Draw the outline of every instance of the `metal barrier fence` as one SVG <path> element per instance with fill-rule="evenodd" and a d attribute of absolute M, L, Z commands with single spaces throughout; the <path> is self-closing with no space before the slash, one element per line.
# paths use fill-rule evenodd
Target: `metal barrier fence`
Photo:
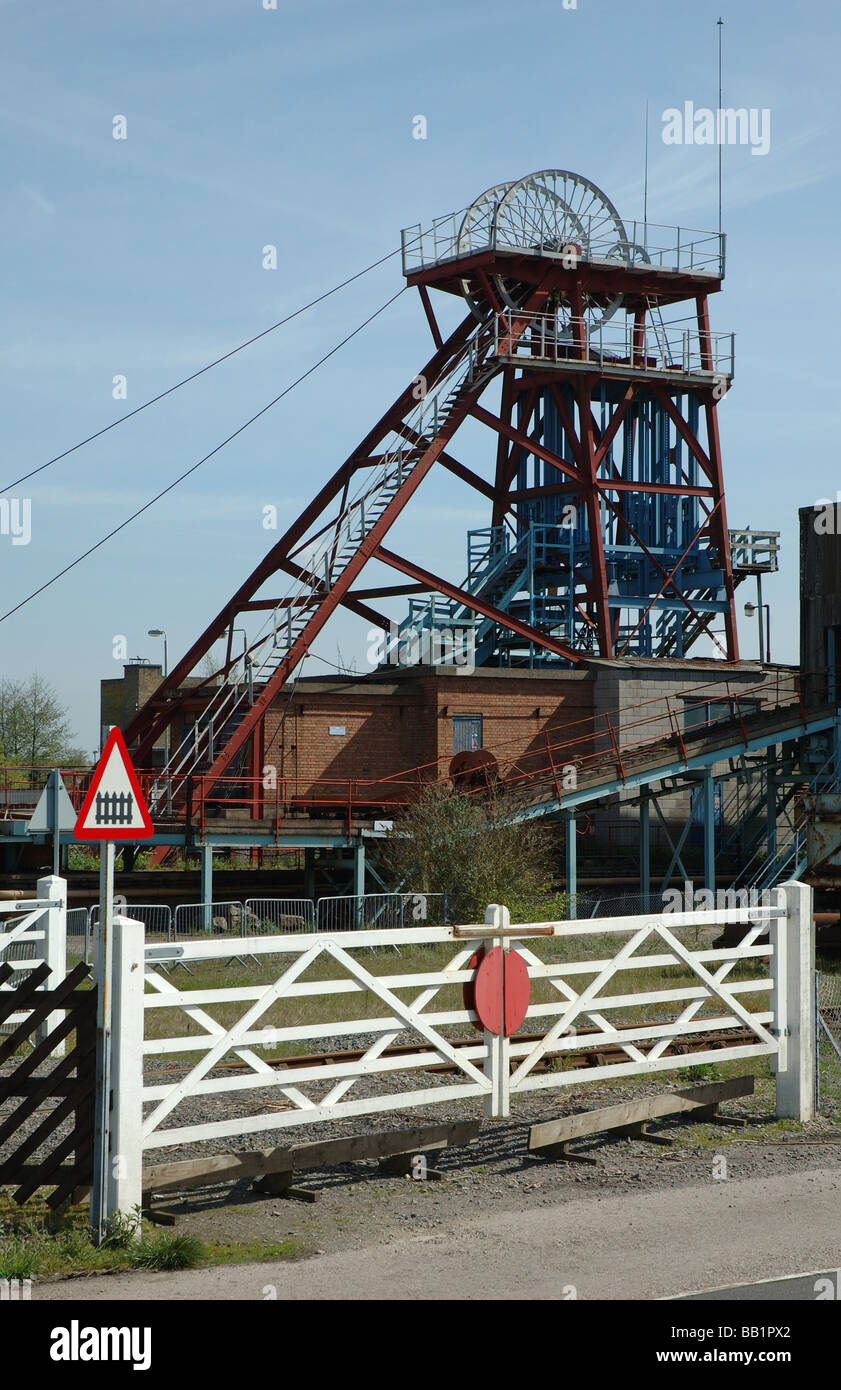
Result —
<path fill-rule="evenodd" d="M 316 906 L 316 928 L 318 932 L 383 929 L 393 930 L 416 926 L 443 925 L 446 919 L 446 894 L 397 893 L 382 893 L 351 896 L 320 897 Z"/>
<path fill-rule="evenodd" d="M 66 918 L 67 954 L 81 957 L 86 963 L 90 963 L 91 955 L 90 947 L 91 931 L 90 913 L 86 907 L 67 909 Z"/>
<path fill-rule="evenodd" d="M 129 904 L 118 898 L 114 905 L 115 912 L 129 913 L 134 920 L 143 922 L 147 935 L 160 935 L 170 939 L 172 926 L 171 919 L 172 915 L 169 906 L 164 904 Z M 89 926 L 91 930 L 98 924 L 100 913 L 99 903 L 91 906 Z"/>
<path fill-rule="evenodd" d="M 312 899 L 280 899 L 259 898 L 246 900 L 245 908 L 248 925 L 247 930 L 249 935 L 253 930 L 263 934 L 310 932 L 315 931 L 316 907 Z M 260 925 L 254 926 L 255 921 Z"/>
<path fill-rule="evenodd" d="M 841 1116 L 841 976 L 816 972 L 816 1104 L 818 1109 L 825 1114 Z"/>
<path fill-rule="evenodd" d="M 232 901 L 177 904 L 173 914 L 170 939 L 207 933 L 247 934 L 251 931 L 250 923 L 246 920 L 242 902 Z"/>
<path fill-rule="evenodd" d="M 211 934 L 244 937 L 286 933 L 290 934 L 365 929 L 392 930 L 417 926 L 444 925 L 447 920 L 447 894 L 423 894 L 407 892 L 325 897 L 315 900 L 307 898 L 264 898 L 179 904 L 172 909 L 165 904 L 137 904 L 116 900 L 114 910 L 144 923 L 147 937 L 161 937 L 168 940 L 196 938 Z M 68 949 L 89 961 L 93 931 L 99 919 L 99 904 L 88 908 L 74 908 L 67 913 Z"/>

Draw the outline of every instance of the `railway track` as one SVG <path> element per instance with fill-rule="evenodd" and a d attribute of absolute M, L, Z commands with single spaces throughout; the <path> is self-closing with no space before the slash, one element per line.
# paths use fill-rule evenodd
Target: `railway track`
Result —
<path fill-rule="evenodd" d="M 568 1070 L 606 1065 L 628 1059 L 619 1044 L 604 1044 L 588 1047 L 586 1041 L 588 1034 L 597 1035 L 600 1029 L 579 1030 L 577 1037 L 583 1040 L 581 1047 L 571 1051 L 551 1047 L 533 1070 L 546 1072 L 557 1057 L 563 1055 Z M 664 1055 L 689 1056 L 695 1052 L 712 1050 L 751 1041 L 752 1036 L 747 1029 L 698 1033 L 691 1039 L 684 1038 L 673 1043 Z M 361 1060 L 366 1054 L 366 1047 L 264 1059 L 272 1068 L 292 1070 Z M 457 1072 L 455 1063 L 440 1061 L 433 1048 L 415 1044 L 389 1046 L 379 1055 L 386 1057 L 429 1054 L 430 1062 L 418 1069 L 443 1074 Z M 230 1061 L 217 1064 L 215 1072 L 246 1072 L 250 1069 L 247 1063 Z M 519 1042 L 538 1043 L 544 1037 L 543 1033 L 516 1033 L 515 1040 Z M 478 1034 L 472 1038 L 450 1039 L 451 1045 L 458 1049 L 475 1045 L 479 1038 Z M 173 1062 L 155 1070 L 160 1074 L 183 1069 L 184 1064 Z M 656 1039 L 635 1042 L 636 1047 L 644 1053 L 655 1045 Z M 640 1025 L 628 1025 L 624 1031 L 635 1032 Z"/>

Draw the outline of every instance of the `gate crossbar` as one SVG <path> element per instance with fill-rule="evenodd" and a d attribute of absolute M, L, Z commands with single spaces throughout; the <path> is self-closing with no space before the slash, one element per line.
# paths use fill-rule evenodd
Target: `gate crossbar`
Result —
<path fill-rule="evenodd" d="M 137 1160 L 118 1193 L 138 1192 L 143 1150 L 476 1098 L 489 1116 L 507 1116 L 511 1094 L 586 1083 L 589 1074 L 605 1079 L 655 1074 L 682 1067 L 774 1056 L 778 1114 L 808 1119 L 814 1056 L 814 1017 L 809 1018 L 814 946 L 810 890 L 799 883 L 784 884 L 768 906 L 511 925 L 505 908 L 492 906 L 484 924 L 252 936 L 146 946 L 142 924 L 123 919 L 115 941 L 114 1032 L 119 1082 L 115 1087 L 116 1141 Z M 468 965 L 477 946 L 516 952 L 525 966 L 512 974 L 520 1024 L 508 1038 L 483 1025 L 470 998 L 440 996 L 476 981 L 475 965 Z M 263 982 L 175 985 L 158 967 L 169 961 L 228 961 L 242 950 L 262 961 Z M 386 965 L 363 948 L 447 946 L 442 964 L 418 951 Z M 735 946 L 713 946 L 709 934 L 729 924 L 744 926 L 743 939 Z M 494 958 L 507 1018 L 509 973 L 504 955 Z M 167 1055 L 182 1061 L 178 1077 L 155 1072 L 155 1059 Z M 338 1050 L 287 1061 L 282 1052 L 332 1044 Z M 352 1007 L 356 995 L 380 1002 L 376 1018 Z M 175 1035 L 161 1009 L 185 1018 L 189 1030 Z M 225 1095 L 238 1097 L 237 1113 L 216 1108 Z M 190 1100 L 200 1102 L 191 1115 L 178 1108 Z M 563 1069 L 571 1052 L 582 1065 Z M 227 1058 L 238 1064 L 234 1071 L 220 1069 Z"/>

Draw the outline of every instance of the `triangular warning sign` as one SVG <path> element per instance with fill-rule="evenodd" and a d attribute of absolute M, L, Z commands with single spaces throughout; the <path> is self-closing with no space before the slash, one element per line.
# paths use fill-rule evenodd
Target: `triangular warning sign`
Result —
<path fill-rule="evenodd" d="M 121 731 L 115 726 L 109 735 L 75 826 L 75 839 L 85 841 L 118 840 L 139 840 L 153 835 L 154 827 Z"/>
<path fill-rule="evenodd" d="M 27 826 L 27 832 L 37 833 L 73 830 L 77 817 L 65 785 L 59 773 L 55 770 L 46 784 Z"/>

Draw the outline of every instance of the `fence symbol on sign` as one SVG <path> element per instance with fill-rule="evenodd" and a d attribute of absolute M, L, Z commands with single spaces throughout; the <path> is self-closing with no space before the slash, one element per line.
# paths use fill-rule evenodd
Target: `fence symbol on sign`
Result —
<path fill-rule="evenodd" d="M 96 809 L 94 822 L 98 825 L 125 825 L 131 823 L 133 806 L 132 796 L 126 793 L 101 793 L 96 794 L 95 803 Z"/>
<path fill-rule="evenodd" d="M 148 838 L 154 831 L 146 803 L 121 732 L 115 727 L 109 735 L 75 826 L 76 840 L 138 840 Z"/>

